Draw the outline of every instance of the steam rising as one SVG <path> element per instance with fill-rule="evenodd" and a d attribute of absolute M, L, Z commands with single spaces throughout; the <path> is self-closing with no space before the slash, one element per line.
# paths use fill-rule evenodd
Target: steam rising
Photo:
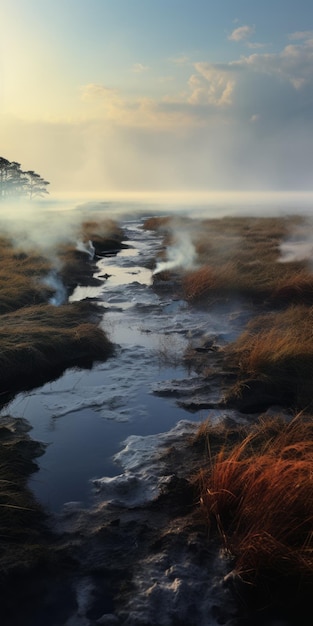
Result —
<path fill-rule="evenodd" d="M 76 250 L 87 254 L 90 258 L 90 260 L 93 260 L 95 255 L 95 248 L 93 245 L 91 240 L 90 240 L 86 243 L 87 242 L 78 241 L 76 244 Z"/>
<path fill-rule="evenodd" d="M 38 201 L 30 202 L 24 199 L 22 201 L 18 199 L 1 201 L 0 210 L 0 225 L 1 233 L 10 239 L 14 247 L 27 253 L 37 253 L 49 261 L 51 270 L 40 282 L 54 292 L 48 303 L 59 306 L 68 300 L 68 292 L 60 276 L 62 265 L 58 251 L 64 246 L 70 246 L 85 253 L 92 260 L 95 254 L 95 249 L 91 241 L 83 242 L 81 238 L 81 226 L 84 220 L 92 218 L 94 213 L 89 209 L 64 210 L 63 206 L 54 203 L 50 204 L 46 201 Z"/>
<path fill-rule="evenodd" d="M 313 261 L 313 221 L 307 218 L 303 223 L 297 224 L 292 227 L 291 228 L 290 236 L 283 241 L 280 245 L 280 255 L 279 262 L 285 263 L 307 261 L 312 265 Z"/>
<path fill-rule="evenodd" d="M 175 231 L 175 243 L 167 248 L 167 260 L 165 261 L 158 262 L 153 274 L 153 276 L 163 271 L 175 269 L 179 267 L 188 270 L 194 267 L 196 259 L 196 250 L 190 235 L 187 231 Z"/>
<path fill-rule="evenodd" d="M 55 306 L 59 306 L 67 301 L 68 294 L 67 290 L 59 276 L 57 274 L 55 270 L 52 270 L 42 281 L 43 284 L 53 289 L 55 293 L 49 300 L 49 303 Z"/>

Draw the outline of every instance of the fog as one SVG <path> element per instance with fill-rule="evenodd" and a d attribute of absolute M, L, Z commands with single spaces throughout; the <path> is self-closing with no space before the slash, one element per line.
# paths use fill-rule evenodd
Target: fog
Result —
<path fill-rule="evenodd" d="M 216 218 L 232 215 L 282 216 L 287 215 L 311 215 L 313 204 L 313 194 L 308 192 L 210 192 L 185 193 L 181 192 L 113 193 L 102 194 L 69 194 L 50 196 L 42 200 L 37 199 L 30 201 L 24 198 L 5 200 L 0 201 L 0 222 L 1 232 L 10 236 L 15 244 L 27 250 L 38 248 L 43 249 L 48 257 L 53 254 L 57 246 L 63 243 L 74 243 L 80 250 L 83 245 L 85 252 L 91 255 L 92 251 L 89 243 L 80 241 L 80 225 L 86 219 L 114 219 L 118 220 L 131 219 L 137 216 L 165 215 L 180 216 L 192 218 Z M 177 266 L 177 257 L 180 249 L 184 249 L 184 255 L 189 259 L 188 264 L 192 266 L 194 253 L 192 245 L 186 235 L 186 230 L 180 232 L 175 225 L 176 239 L 175 247 L 169 249 L 166 261 Z"/>

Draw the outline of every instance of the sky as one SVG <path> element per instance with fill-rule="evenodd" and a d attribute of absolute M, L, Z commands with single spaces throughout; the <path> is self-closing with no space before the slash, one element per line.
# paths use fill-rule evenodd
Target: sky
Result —
<path fill-rule="evenodd" d="M 73 194 L 145 193 L 268 192 L 307 192 L 313 190 L 313 2 L 309 0 L 104 0 L 0 0 L 0 155 L 11 161 L 18 161 L 24 170 L 33 169 L 50 182 L 50 194 Z"/>

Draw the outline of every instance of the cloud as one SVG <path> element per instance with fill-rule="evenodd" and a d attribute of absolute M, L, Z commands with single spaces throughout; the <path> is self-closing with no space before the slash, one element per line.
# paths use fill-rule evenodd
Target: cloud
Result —
<path fill-rule="evenodd" d="M 251 49 L 260 49 L 264 48 L 268 46 L 268 44 L 259 42 L 246 42 L 247 47 Z"/>
<path fill-rule="evenodd" d="M 253 54 L 247 57 L 243 57 L 238 61 L 231 63 L 237 67 L 245 68 L 258 73 L 262 73 L 278 77 L 283 81 L 288 81 L 297 91 L 311 83 L 313 86 L 313 41 L 310 40 L 302 45 L 297 45 L 291 44 L 287 46 L 279 53 Z"/>
<path fill-rule="evenodd" d="M 189 63 L 190 62 L 190 58 L 186 55 L 183 54 L 177 57 L 174 57 L 170 59 L 171 62 L 177 65 L 185 65 Z"/>
<path fill-rule="evenodd" d="M 311 164 L 313 160 L 313 44 L 310 39 L 299 38 L 276 53 L 257 52 L 248 54 L 228 63 L 209 63 L 205 58 L 184 68 L 185 82 L 174 92 L 175 81 L 169 87 L 165 82 L 158 97 L 146 97 L 144 93 L 131 97 L 127 91 L 112 88 L 108 85 L 90 82 L 81 88 L 79 106 L 71 120 L 52 120 L 48 123 L 30 123 L 0 118 L 0 130 L 3 154 L 11 160 L 15 159 L 39 172 L 51 182 L 51 189 L 81 191 L 143 189 L 227 189 L 268 188 L 311 189 Z"/>
<path fill-rule="evenodd" d="M 106 103 L 107 106 L 113 105 L 117 105 L 122 102 L 122 98 L 118 89 L 112 89 L 103 85 L 99 83 L 88 83 L 87 85 L 83 85 L 80 89 L 81 99 L 87 102 L 99 102 Z"/>
<path fill-rule="evenodd" d="M 251 35 L 253 35 L 255 31 L 255 27 L 253 26 L 243 25 L 233 30 L 231 34 L 228 36 L 228 40 L 236 42 L 245 41 L 251 37 Z"/>
<path fill-rule="evenodd" d="M 149 67 L 144 65 L 141 63 L 135 63 L 132 67 L 132 72 L 137 73 L 141 73 L 146 72 L 149 68 Z"/>
<path fill-rule="evenodd" d="M 188 111 L 182 107 L 182 98 L 180 97 L 174 100 L 167 98 L 156 100 L 149 97 L 128 98 L 118 90 L 109 88 L 103 85 L 91 83 L 81 87 L 81 92 L 82 100 L 88 108 L 84 110 L 84 119 L 102 119 L 103 123 L 113 124 L 119 127 L 128 127 L 151 128 L 156 133 L 160 129 L 174 130 L 192 123 L 192 117 Z"/>
<path fill-rule="evenodd" d="M 189 86 L 191 90 L 191 94 L 188 99 L 189 103 L 196 105 L 211 105 L 219 107 L 231 104 L 231 99 L 235 83 L 230 71 L 221 66 L 214 65 L 209 63 L 199 62 L 194 65 L 197 72 L 190 77 L 189 82 Z"/>
<path fill-rule="evenodd" d="M 313 30 L 309 30 L 305 31 L 297 31 L 289 34 L 288 36 L 289 40 L 293 41 L 300 40 L 305 40 L 313 38 Z"/>

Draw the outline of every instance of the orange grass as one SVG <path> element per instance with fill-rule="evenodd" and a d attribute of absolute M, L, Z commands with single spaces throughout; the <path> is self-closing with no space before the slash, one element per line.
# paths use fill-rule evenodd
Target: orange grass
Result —
<path fill-rule="evenodd" d="M 241 380 L 245 383 L 252 379 L 258 379 L 280 389 L 280 396 L 284 390 L 293 396 L 295 405 L 302 408 L 312 403 L 313 363 L 313 307 L 308 307 L 304 305 L 289 306 L 285 311 L 270 313 L 259 316 L 249 323 L 246 329 L 237 340 L 224 348 L 225 361 L 227 365 L 238 371 L 239 381 Z"/>
<path fill-rule="evenodd" d="M 91 219 L 83 222 L 80 229 L 80 236 L 84 242 L 91 240 L 98 254 L 104 251 L 117 250 L 121 247 L 121 243 L 123 238 L 123 232 L 122 230 L 115 221 L 107 218 L 108 219 Z"/>
<path fill-rule="evenodd" d="M 49 297 L 53 294 L 53 290 L 42 284 L 41 280 L 50 270 L 51 266 L 48 260 L 38 253 L 26 253 L 18 249 L 14 248 L 9 239 L 0 236 L 0 314 L 15 310 L 28 304 L 41 303 L 47 301 Z"/>
<path fill-rule="evenodd" d="M 49 304 L 23 308 L 15 312 L 0 316 L 0 392 L 9 392 L 13 389 L 28 388 L 29 384 L 33 386 L 54 375 L 59 375 L 68 367 L 79 365 L 91 366 L 93 362 L 103 360 L 112 353 L 112 346 L 105 334 L 92 320 L 95 314 L 95 309 L 88 303 L 81 302 L 55 307 Z"/>
<path fill-rule="evenodd" d="M 196 476 L 201 491 L 200 502 L 209 524 L 217 527 L 225 547 L 235 559 L 234 570 L 244 581 L 258 585 L 261 579 L 283 582 L 285 578 L 299 579 L 299 586 L 313 585 L 313 418 L 299 415 L 288 424 L 281 418 L 261 418 L 258 424 L 240 441 L 229 447 L 225 445 L 211 457 L 210 468 Z"/>
<path fill-rule="evenodd" d="M 171 221 L 172 218 L 168 216 L 155 216 L 153 217 L 148 218 L 144 221 L 143 228 L 145 230 L 154 230 L 165 231 L 170 227 Z"/>
<path fill-rule="evenodd" d="M 249 255 L 245 250 L 246 260 L 238 259 L 229 260 L 221 263 L 221 259 L 212 265 L 203 265 L 192 271 L 185 273 L 182 278 L 183 293 L 186 300 L 192 303 L 207 301 L 212 297 L 228 297 L 232 295 L 237 295 L 256 300 L 261 299 L 265 302 L 269 298 L 273 303 L 294 302 L 302 302 L 313 303 L 313 276 L 309 270 L 304 268 L 297 263 L 286 263 L 282 264 L 266 259 L 262 260 L 254 258 L 253 249 Z"/>
<path fill-rule="evenodd" d="M 257 301 L 271 299 L 272 303 L 295 302 L 313 302 L 313 276 L 308 262 L 304 259 L 300 261 L 281 262 L 280 244 L 287 240 L 290 233 L 297 233 L 299 238 L 303 237 L 304 241 L 307 236 L 307 226 L 303 218 L 294 216 L 277 218 L 229 217 L 218 219 L 192 220 L 185 218 L 156 217 L 147 219 L 144 227 L 157 230 L 164 235 L 163 246 L 174 245 L 177 233 L 185 233 L 193 243 L 196 253 L 195 269 L 187 272 L 180 268 L 183 295 L 189 303 L 207 302 L 212 298 L 223 298 L 235 295 L 243 296 Z"/>

